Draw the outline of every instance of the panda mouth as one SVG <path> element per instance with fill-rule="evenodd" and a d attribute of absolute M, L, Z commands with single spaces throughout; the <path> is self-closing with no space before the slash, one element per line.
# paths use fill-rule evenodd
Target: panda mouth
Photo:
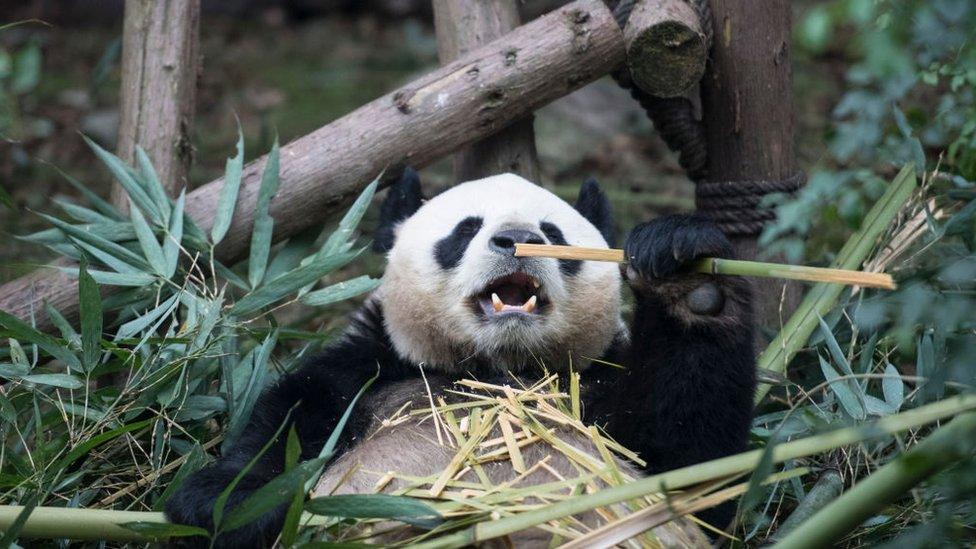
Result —
<path fill-rule="evenodd" d="M 474 296 L 474 303 L 476 311 L 481 313 L 487 318 L 513 315 L 524 316 L 532 316 L 541 314 L 548 305 L 548 301 L 542 293 L 541 284 L 532 276 L 522 272 L 517 272 L 499 278 L 489 283 L 483 291 Z"/>

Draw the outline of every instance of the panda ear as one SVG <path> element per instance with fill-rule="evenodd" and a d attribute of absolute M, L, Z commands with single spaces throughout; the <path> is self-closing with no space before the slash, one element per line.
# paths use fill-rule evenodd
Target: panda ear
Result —
<path fill-rule="evenodd" d="M 379 224 L 374 236 L 373 250 L 378 253 L 385 253 L 393 247 L 395 240 L 395 228 L 397 224 L 410 217 L 421 207 L 423 199 L 419 175 L 413 168 L 406 167 L 401 176 L 388 190 L 381 208 Z"/>
<path fill-rule="evenodd" d="M 574 208 L 597 228 L 611 248 L 615 246 L 614 225 L 609 200 L 595 179 L 590 176 L 581 187 Z"/>

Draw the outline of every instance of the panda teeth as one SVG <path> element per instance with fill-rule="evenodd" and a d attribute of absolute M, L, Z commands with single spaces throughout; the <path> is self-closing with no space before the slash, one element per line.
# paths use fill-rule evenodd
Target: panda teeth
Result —
<path fill-rule="evenodd" d="M 534 295 L 523 304 L 521 308 L 527 313 L 532 313 L 536 307 L 537 299 L 536 295 Z"/>
<path fill-rule="evenodd" d="M 501 312 L 504 307 L 504 303 L 503 302 L 496 293 L 492 293 L 491 297 L 492 301 L 492 305 L 495 312 Z"/>

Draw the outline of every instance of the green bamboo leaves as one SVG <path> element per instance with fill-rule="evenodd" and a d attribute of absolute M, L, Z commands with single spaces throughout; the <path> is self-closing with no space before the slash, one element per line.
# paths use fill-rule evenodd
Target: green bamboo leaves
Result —
<path fill-rule="evenodd" d="M 226 160 L 224 182 L 220 195 L 216 214 L 211 232 L 211 239 L 214 245 L 218 244 L 226 235 L 231 223 L 240 187 L 243 167 L 244 149 L 244 141 L 243 134 L 239 125 L 238 130 L 238 137 L 235 156 Z"/>
<path fill-rule="evenodd" d="M 274 221 L 269 212 L 271 200 L 277 191 L 279 184 L 279 146 L 276 140 L 267 158 L 258 195 L 253 228 L 248 266 L 248 278 L 251 288 L 257 288 L 263 280 L 267 266 L 272 240 Z"/>

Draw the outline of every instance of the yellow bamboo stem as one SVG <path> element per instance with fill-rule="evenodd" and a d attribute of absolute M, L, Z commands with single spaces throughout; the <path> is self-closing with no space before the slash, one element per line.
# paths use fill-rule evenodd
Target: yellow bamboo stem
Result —
<path fill-rule="evenodd" d="M 801 266 L 783 264 L 713 258 L 703 258 L 694 267 L 694 271 L 703 273 L 777 278 L 813 282 L 822 282 L 892 290 L 897 287 L 890 274 L 838 269 Z M 516 244 L 516 257 L 543 257 L 561 259 L 599 261 L 622 263 L 626 261 L 623 250 L 540 244 Z"/>

